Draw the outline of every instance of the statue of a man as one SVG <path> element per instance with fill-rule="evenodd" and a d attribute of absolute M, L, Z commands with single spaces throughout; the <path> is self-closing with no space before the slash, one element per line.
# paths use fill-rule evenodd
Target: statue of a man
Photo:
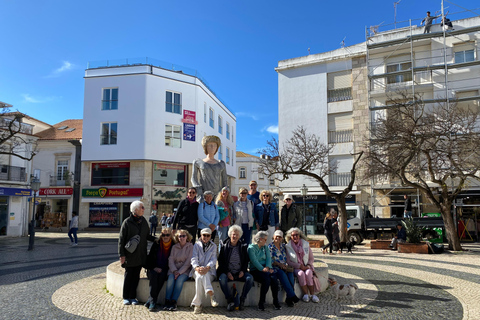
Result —
<path fill-rule="evenodd" d="M 212 191 L 216 196 L 223 187 L 227 186 L 227 180 L 226 165 L 223 160 L 218 161 L 214 157 L 218 150 L 221 144 L 221 141 L 219 137 L 212 135 L 203 137 L 202 144 L 204 151 L 207 157 L 203 159 L 198 158 L 193 161 L 193 171 L 191 179 L 192 184 L 197 190 L 197 194 L 200 195 L 203 201 L 203 191 Z"/>

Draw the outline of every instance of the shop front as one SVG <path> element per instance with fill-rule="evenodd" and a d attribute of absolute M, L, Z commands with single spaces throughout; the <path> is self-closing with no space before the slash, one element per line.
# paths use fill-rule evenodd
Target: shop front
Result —
<path fill-rule="evenodd" d="M 111 188 L 102 187 L 98 188 L 90 188 L 82 189 L 82 203 L 88 203 L 88 228 L 116 228 L 120 227 L 123 220 L 129 216 L 130 212 L 130 206 L 131 202 L 142 199 L 143 195 L 143 188 Z"/>
<path fill-rule="evenodd" d="M 179 202 L 187 196 L 187 186 L 185 177 L 187 176 L 187 166 L 182 164 L 157 163 L 153 163 L 153 180 L 152 205 L 155 205 L 157 209 L 157 213 L 161 216 L 163 213 L 167 214 L 173 214 L 178 206 Z"/>
<path fill-rule="evenodd" d="M 21 236 L 25 232 L 28 222 L 28 198 L 32 196 L 32 191 L 29 189 L 16 188 L 0 187 L 0 236 Z"/>
<path fill-rule="evenodd" d="M 461 241 L 469 242 L 472 241 L 479 241 L 480 239 L 479 235 L 480 225 L 480 190 L 468 190 L 470 191 L 465 191 L 461 194 L 457 196 L 455 203 L 455 207 L 457 222 L 457 227 L 458 235 Z"/>
<path fill-rule="evenodd" d="M 68 221 L 72 218 L 73 191 L 73 187 L 58 187 L 56 188 L 40 188 L 38 196 L 36 199 L 36 212 L 35 214 L 36 226 L 47 229 L 50 228 L 67 228 Z"/>

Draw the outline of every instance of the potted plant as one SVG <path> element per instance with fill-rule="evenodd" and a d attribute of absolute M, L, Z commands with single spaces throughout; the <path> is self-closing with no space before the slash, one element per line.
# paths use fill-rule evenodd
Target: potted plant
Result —
<path fill-rule="evenodd" d="M 413 218 L 403 219 L 402 223 L 405 229 L 407 237 L 406 243 L 398 243 L 398 253 L 423 253 L 428 254 L 428 245 L 424 242 L 422 242 L 422 232 L 423 228 L 417 225 Z"/>

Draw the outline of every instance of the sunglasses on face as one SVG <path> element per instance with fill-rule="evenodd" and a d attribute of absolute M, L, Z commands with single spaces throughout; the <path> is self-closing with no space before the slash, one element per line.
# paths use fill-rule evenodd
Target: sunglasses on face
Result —
<path fill-rule="evenodd" d="M 185 235 L 180 235 L 177 237 L 181 238 L 185 238 L 187 236 Z"/>
<path fill-rule="evenodd" d="M 292 201 L 292 199 L 285 199 L 285 201 Z"/>
<path fill-rule="evenodd" d="M 160 236 L 164 237 L 168 237 L 171 235 L 169 234 L 163 234 Z"/>
<path fill-rule="evenodd" d="M 292 234 L 292 237 L 298 237 L 300 235 L 296 234 Z"/>
<path fill-rule="evenodd" d="M 211 235 L 207 234 L 202 234 L 202 237 L 211 237 Z"/>
<path fill-rule="evenodd" d="M 145 209 L 142 205 L 141 209 Z"/>
<path fill-rule="evenodd" d="M 189 191 L 188 194 L 195 194 L 197 192 L 191 191 Z"/>
<path fill-rule="evenodd" d="M 246 192 L 243 192 L 239 194 L 243 195 L 246 195 L 248 193 Z"/>
<path fill-rule="evenodd" d="M 262 195 L 262 197 L 271 197 L 268 195 Z"/>

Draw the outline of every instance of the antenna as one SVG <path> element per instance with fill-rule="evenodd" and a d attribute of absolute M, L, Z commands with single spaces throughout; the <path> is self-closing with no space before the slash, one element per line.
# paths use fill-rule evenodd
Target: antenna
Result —
<path fill-rule="evenodd" d="M 397 9 L 397 5 L 402 1 L 400 0 L 396 2 L 394 2 L 394 24 L 396 30 L 396 19 Z"/>
<path fill-rule="evenodd" d="M 342 48 L 346 47 L 345 46 L 345 43 L 346 35 L 341 42 L 342 43 L 340 43 Z"/>
<path fill-rule="evenodd" d="M 310 55 L 310 48 L 308 48 L 308 55 Z"/>

